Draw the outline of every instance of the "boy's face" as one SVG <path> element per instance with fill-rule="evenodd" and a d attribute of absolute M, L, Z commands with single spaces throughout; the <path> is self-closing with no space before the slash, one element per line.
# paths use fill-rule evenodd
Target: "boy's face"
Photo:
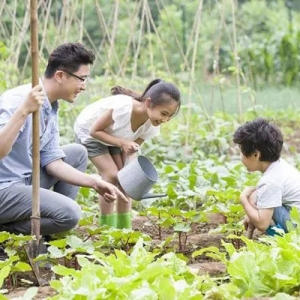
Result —
<path fill-rule="evenodd" d="M 245 166 L 247 168 L 248 172 L 260 171 L 260 167 L 259 154 L 257 153 L 255 153 L 249 156 L 245 156 L 241 151 L 240 153 L 240 158 L 242 162 Z"/>

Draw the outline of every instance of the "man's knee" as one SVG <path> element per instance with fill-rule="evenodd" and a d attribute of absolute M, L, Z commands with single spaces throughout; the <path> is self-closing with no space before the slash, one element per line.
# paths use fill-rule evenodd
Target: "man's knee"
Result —
<path fill-rule="evenodd" d="M 70 144 L 63 146 L 62 145 L 62 149 L 65 153 L 67 157 L 64 160 L 69 164 L 75 168 L 81 171 L 85 171 L 87 165 L 88 159 L 88 154 L 86 149 L 83 145 L 74 143 L 75 144 Z"/>
<path fill-rule="evenodd" d="M 76 155 L 77 155 L 83 159 L 83 160 L 87 160 L 88 158 L 88 154 L 87 150 L 83 145 L 79 144 L 71 144 L 73 148 L 76 153 Z"/>
<path fill-rule="evenodd" d="M 69 219 L 70 221 L 68 222 L 71 228 L 70 229 L 75 227 L 78 223 L 81 217 L 81 209 L 79 205 L 75 202 L 74 201 L 72 207 L 69 211 Z"/>
<path fill-rule="evenodd" d="M 62 231 L 73 229 L 78 223 L 81 217 L 81 209 L 79 205 L 75 202 L 72 202 L 72 205 L 70 205 L 69 204 L 68 209 L 65 210 L 65 214 L 63 218 L 63 227 Z"/>
<path fill-rule="evenodd" d="M 88 155 L 87 150 L 83 145 L 74 143 L 73 144 L 69 144 L 62 147 L 62 148 L 68 157 L 68 154 L 72 154 L 72 156 L 74 156 L 80 159 L 81 160 L 86 160 L 88 159 Z"/>

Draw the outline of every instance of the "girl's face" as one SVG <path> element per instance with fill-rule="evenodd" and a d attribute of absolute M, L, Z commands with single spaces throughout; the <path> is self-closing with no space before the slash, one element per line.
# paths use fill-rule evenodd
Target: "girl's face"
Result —
<path fill-rule="evenodd" d="M 178 104 L 177 102 L 173 100 L 166 103 L 160 105 L 156 105 L 152 106 L 149 98 L 148 104 L 149 102 L 147 109 L 148 116 L 153 126 L 157 126 L 161 125 L 161 124 L 169 121 L 174 115 L 177 112 Z"/>

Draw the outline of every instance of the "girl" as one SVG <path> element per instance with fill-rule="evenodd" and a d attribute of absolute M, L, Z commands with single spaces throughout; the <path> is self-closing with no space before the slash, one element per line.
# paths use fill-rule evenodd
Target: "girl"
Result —
<path fill-rule="evenodd" d="M 133 155 L 144 141 L 159 134 L 159 126 L 168 121 L 179 111 L 181 102 L 179 90 L 172 84 L 155 78 L 146 88 L 141 96 L 129 90 L 118 87 L 111 89 L 114 95 L 97 101 L 89 105 L 79 114 L 74 127 L 76 141 L 80 143 L 86 147 L 90 159 L 97 169 L 103 180 L 118 185 L 117 172 L 123 167 L 127 157 Z M 114 203 L 104 202 L 102 196 L 99 196 L 99 202 L 101 213 L 99 225 L 107 225 L 118 228 L 131 228 L 131 198 L 128 202 L 116 200 L 116 215 L 114 212 Z"/>

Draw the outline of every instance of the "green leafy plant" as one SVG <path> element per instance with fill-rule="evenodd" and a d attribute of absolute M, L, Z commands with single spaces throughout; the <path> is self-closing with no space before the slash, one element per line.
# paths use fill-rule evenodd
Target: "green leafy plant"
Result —
<path fill-rule="evenodd" d="M 186 265 L 186 263 L 178 258 L 172 253 L 167 254 L 155 260 L 155 255 L 146 251 L 143 246 L 143 241 L 139 240 L 136 244 L 131 254 L 129 255 L 122 251 L 116 250 L 114 254 L 106 256 L 98 251 L 89 256 L 79 256 L 78 260 L 81 267 L 80 272 L 61 266 L 54 267 L 54 272 L 62 277 L 60 280 L 51 281 L 51 286 L 59 293 L 50 299 L 78 299 L 79 295 L 83 299 L 155 299 L 159 298 L 164 299 L 204 299 L 203 295 L 208 287 L 216 286 L 214 282 L 205 277 L 200 277 L 192 273 Z"/>

